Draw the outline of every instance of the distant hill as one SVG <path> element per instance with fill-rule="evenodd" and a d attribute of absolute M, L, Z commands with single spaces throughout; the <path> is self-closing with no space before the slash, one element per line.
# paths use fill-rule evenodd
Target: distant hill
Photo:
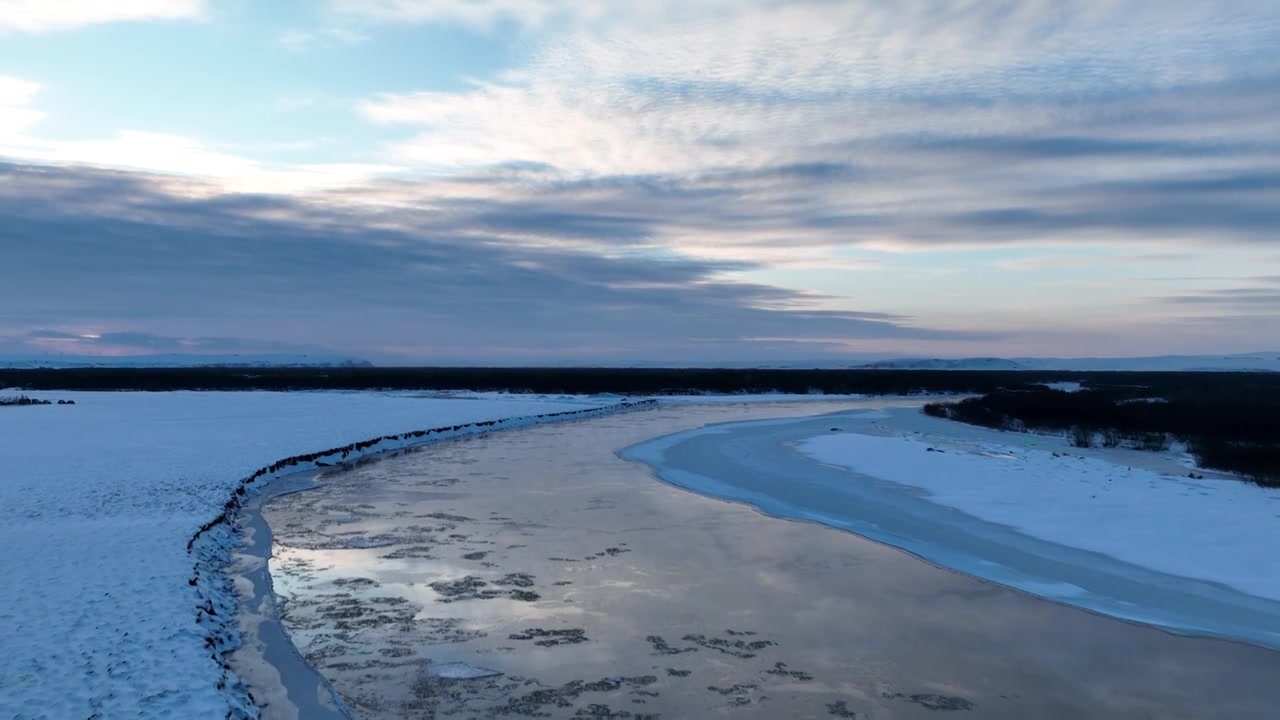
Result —
<path fill-rule="evenodd" d="M 128 367 L 160 368 L 193 367 L 373 367 L 372 363 L 362 359 L 336 356 L 280 354 L 246 355 L 211 355 L 157 354 L 153 355 L 114 356 L 81 356 L 65 355 L 0 357 L 0 368 L 18 369 L 27 368 L 55 368 Z"/>
<path fill-rule="evenodd" d="M 1030 369 L 1017 360 L 998 358 L 966 358 L 964 359 L 899 359 L 880 361 L 854 366 L 860 369 L 888 369 L 903 370 L 907 369 L 924 370 L 1017 370 Z"/>
<path fill-rule="evenodd" d="M 859 369 L 912 370 L 1046 370 L 1069 371 L 1216 371 L 1271 372 L 1280 371 L 1280 352 L 1266 352 L 1230 355 L 1183 356 L 1179 355 L 1121 358 L 989 358 L 940 359 L 908 358 L 879 361 L 852 366 Z"/>

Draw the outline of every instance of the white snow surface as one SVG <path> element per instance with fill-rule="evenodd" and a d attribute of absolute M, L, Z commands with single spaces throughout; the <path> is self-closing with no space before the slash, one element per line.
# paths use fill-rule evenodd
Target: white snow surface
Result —
<path fill-rule="evenodd" d="M 187 543 L 200 527 L 216 517 L 242 477 L 281 459 L 385 435 L 449 425 L 609 405 L 592 399 L 486 395 L 452 400 L 388 393 L 38 392 L 36 397 L 74 400 L 77 404 L 0 408 L 0 714 L 4 718 L 223 718 L 233 701 L 216 686 L 223 672 L 204 645 L 206 636 L 196 622 L 198 601 Z"/>
<path fill-rule="evenodd" d="M 812 458 L 868 476 L 926 490 L 931 501 L 1059 545 L 1100 553 L 1118 560 L 1177 576 L 1217 582 L 1254 596 L 1280 601 L 1280 561 L 1275 554 L 1276 538 L 1280 536 L 1280 491 L 1268 490 L 1241 481 L 1218 479 L 1195 480 L 1117 464 L 1100 458 L 990 443 L 948 445 L 907 437 L 841 433 L 814 437 L 799 443 L 798 449 Z"/>

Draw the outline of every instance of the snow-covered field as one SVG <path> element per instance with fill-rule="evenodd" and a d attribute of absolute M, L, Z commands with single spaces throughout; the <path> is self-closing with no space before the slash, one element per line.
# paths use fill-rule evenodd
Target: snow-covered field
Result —
<path fill-rule="evenodd" d="M 242 477 L 285 457 L 318 451 L 374 437 L 436 427 L 608 405 L 611 401 L 589 398 L 486 395 L 443 399 L 384 393 L 110 393 L 46 392 L 28 394 L 53 400 L 70 399 L 77 404 L 0 409 L 0 718 L 222 718 L 228 711 L 229 696 L 217 686 L 223 675 L 196 620 L 198 601 L 187 543 L 198 529 L 217 516 Z"/>
<path fill-rule="evenodd" d="M 1280 492 L 1229 479 L 1199 479 L 1128 465 L 1065 447 L 1058 451 L 992 442 L 949 442 L 945 439 L 841 433 L 815 437 L 798 444 L 803 452 L 825 463 L 845 467 L 865 475 L 926 490 L 930 500 L 990 522 L 1010 526 L 1029 535 L 1064 546 L 1088 550 L 1176 576 L 1217 582 L 1258 597 L 1280 600 L 1280 557 L 1275 553 L 1280 532 Z"/>

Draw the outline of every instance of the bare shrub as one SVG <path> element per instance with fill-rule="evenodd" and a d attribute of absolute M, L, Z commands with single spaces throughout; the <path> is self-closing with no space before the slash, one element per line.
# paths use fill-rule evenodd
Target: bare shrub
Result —
<path fill-rule="evenodd" d="M 1170 440 L 1167 433 L 1153 432 L 1151 433 L 1142 433 L 1138 435 L 1136 448 L 1142 450 L 1156 452 L 1161 452 L 1169 449 L 1170 445 Z"/>
<path fill-rule="evenodd" d="M 1089 448 L 1093 447 L 1094 441 L 1094 432 L 1089 428 L 1081 425 L 1077 425 L 1072 427 L 1070 435 L 1071 444 L 1075 447 L 1082 448 Z"/>

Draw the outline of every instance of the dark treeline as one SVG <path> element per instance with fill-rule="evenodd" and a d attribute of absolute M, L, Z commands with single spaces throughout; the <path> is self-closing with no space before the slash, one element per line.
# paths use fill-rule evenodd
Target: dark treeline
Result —
<path fill-rule="evenodd" d="M 207 368 L 113 368 L 0 370 L 0 386 L 32 390 L 371 390 L 462 390 L 581 394 L 614 393 L 622 395 L 637 394 L 756 393 L 761 392 L 846 394 L 989 393 L 997 390 L 1026 387 L 1029 383 L 1059 381 L 1156 386 L 1167 388 L 1223 386 L 1244 377 L 1238 373 L 1164 373 L 801 369 L 559 368 Z M 1271 392 L 1280 392 L 1280 373 L 1270 383 Z M 1259 373 L 1248 377 L 1270 377 Z"/>
<path fill-rule="evenodd" d="M 459 390 L 581 394 L 615 393 L 623 394 L 758 393 L 762 392 L 843 394 L 850 393 L 887 394 L 985 392 L 1008 386 L 1020 387 L 1030 380 L 1069 379 L 1070 373 L 1023 374 L 1008 372 L 837 370 L 786 369 L 554 368 L 91 368 L 46 370 L 0 370 L 0 385 L 35 390 L 67 389 L 84 390 L 299 390 L 314 389 L 347 390 L 389 389 L 398 390 Z"/>
<path fill-rule="evenodd" d="M 927 414 L 1005 430 L 1067 431 L 1077 446 L 1125 446 L 1148 450 L 1167 449 L 1171 437 L 1184 441 L 1201 466 L 1240 473 L 1263 485 L 1280 486 L 1280 374 L 1225 374 L 1214 377 L 1189 378 L 1145 385 L 1133 382 L 1089 385 L 1085 391 L 1070 393 L 1043 388 L 1003 389 L 955 403 L 927 404 Z"/>

